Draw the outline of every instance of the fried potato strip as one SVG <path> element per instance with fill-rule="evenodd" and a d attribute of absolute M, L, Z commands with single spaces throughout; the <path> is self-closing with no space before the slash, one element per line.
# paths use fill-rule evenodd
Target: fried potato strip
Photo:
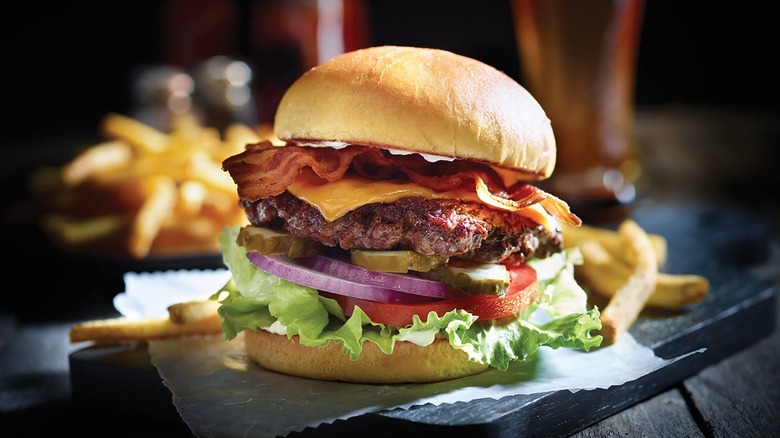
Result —
<path fill-rule="evenodd" d="M 217 310 L 219 306 L 219 302 L 212 300 L 195 300 L 174 304 L 168 307 L 169 319 L 176 324 L 190 324 L 205 320 L 210 320 L 217 314 Z"/>
<path fill-rule="evenodd" d="M 216 335 L 222 333 L 220 317 L 217 312 L 220 302 L 213 300 L 193 300 L 174 304 L 168 306 L 168 317 L 133 319 L 121 317 L 80 322 L 72 325 L 69 334 L 70 342 L 91 342 L 102 345 L 131 342 L 170 339 L 191 336 L 199 336 Z"/>
<path fill-rule="evenodd" d="M 585 240 L 578 245 L 587 263 L 577 267 L 577 272 L 581 278 L 593 291 L 606 298 L 611 298 L 628 280 L 632 273 L 630 265 L 612 255 L 597 240 Z M 691 274 L 670 274 L 659 272 L 656 277 L 655 287 L 646 304 L 652 307 L 674 310 L 702 302 L 708 293 L 709 289 L 709 282 L 705 277 Z"/>
<path fill-rule="evenodd" d="M 97 344 L 108 344 L 137 341 L 145 341 L 178 338 L 188 336 L 198 336 L 215 335 L 221 333 L 220 319 L 216 313 L 206 318 L 180 323 L 175 322 L 168 318 L 152 318 L 137 320 L 133 320 L 122 317 L 108 319 L 87 321 L 75 324 L 71 328 L 69 334 L 70 342 L 93 342 Z"/>
<path fill-rule="evenodd" d="M 581 242 L 588 240 L 596 240 L 607 251 L 615 258 L 624 260 L 630 264 L 635 264 L 632 251 L 626 251 L 621 238 L 616 231 L 605 228 L 601 228 L 584 224 L 578 227 L 574 227 L 566 224 L 562 224 L 562 230 L 564 237 L 564 242 L 567 247 L 576 246 L 580 246 Z M 663 236 L 655 234 L 648 234 L 655 253 L 658 266 L 661 267 L 666 263 L 667 257 L 667 243 Z"/>
<path fill-rule="evenodd" d="M 607 344 L 615 343 L 623 332 L 629 329 L 641 312 L 654 290 L 658 273 L 658 260 L 652 243 L 646 232 L 633 220 L 627 219 L 620 224 L 618 231 L 622 244 L 626 247 L 635 263 L 630 275 L 622 286 L 614 292 L 608 303 L 601 313 L 602 328 L 601 332 Z"/>

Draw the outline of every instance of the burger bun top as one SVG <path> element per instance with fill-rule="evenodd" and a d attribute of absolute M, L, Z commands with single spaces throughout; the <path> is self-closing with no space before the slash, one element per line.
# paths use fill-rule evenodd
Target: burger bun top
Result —
<path fill-rule="evenodd" d="M 523 172 L 528 180 L 541 180 L 551 176 L 555 165 L 556 147 L 550 122 L 540 105 L 528 91 L 506 74 L 480 61 L 440 49 L 394 46 L 378 46 L 341 54 L 307 71 L 286 91 L 277 109 L 274 122 L 275 135 L 281 140 L 304 142 L 332 141 L 475 161 Z"/>

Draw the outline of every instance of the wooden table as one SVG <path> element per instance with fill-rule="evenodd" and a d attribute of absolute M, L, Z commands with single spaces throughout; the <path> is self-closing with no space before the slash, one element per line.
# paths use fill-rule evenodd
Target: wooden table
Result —
<path fill-rule="evenodd" d="M 780 401 L 780 376 L 778 371 L 780 340 L 780 334 L 776 330 L 772 335 L 759 341 L 745 350 L 703 370 L 698 374 L 649 399 L 605 419 L 573 435 L 577 438 L 631 436 L 677 437 L 765 437 L 776 436 L 780 430 L 780 418 L 776 412 Z M 780 316 L 780 304 L 776 312 Z"/>
<path fill-rule="evenodd" d="M 23 298 L 6 297 L 12 305 L 0 308 L 0 353 L 0 422 L 3 436 L 13 436 L 15 429 L 21 435 L 37 435 L 50 431 L 70 431 L 85 435 L 146 436 L 191 436 L 187 426 L 139 416 L 136 412 L 111 409 L 87 410 L 72 401 L 67 355 L 74 349 L 67 342 L 67 332 L 72 322 L 115 314 L 109 294 L 94 282 L 68 283 L 66 292 L 58 278 L 47 278 L 47 271 L 38 264 L 46 261 L 16 257 L 5 275 L 14 275 L 24 267 L 36 274 L 29 278 L 21 277 Z M 777 116 L 700 108 L 666 107 L 643 109 L 639 115 L 638 131 L 645 174 L 640 189 L 648 196 L 665 201 L 705 200 L 715 202 L 735 201 L 771 219 L 776 231 L 780 229 L 780 202 L 772 191 L 780 177 L 774 167 L 779 127 Z M 657 394 L 575 433 L 574 437 L 635 436 L 677 437 L 682 436 L 776 436 L 780 430 L 780 372 L 780 335 L 776 329 L 769 337 L 746 341 L 746 348 Z M 757 266 L 751 274 L 780 284 L 778 247 L 775 241 L 772 259 Z M 21 231 L 3 241 L 6 249 L 30 243 Z M 18 219 L 5 215 L 6 226 L 20 226 Z M 780 306 L 775 299 L 775 314 L 780 314 Z"/>
<path fill-rule="evenodd" d="M 775 231 L 780 229 L 780 196 L 775 191 L 780 181 L 777 170 L 780 124 L 777 116 L 702 108 L 665 107 L 641 110 L 638 117 L 638 134 L 641 157 L 646 176 L 641 190 L 659 201 L 711 200 L 717 202 L 734 202 L 735 196 L 740 203 L 762 212 L 772 219 Z M 760 340 L 739 353 L 726 358 L 654 397 L 616 414 L 573 435 L 578 438 L 614 436 L 715 437 L 723 436 L 756 437 L 778 436 L 780 431 L 780 332 L 776 330 L 771 336 Z M 766 263 L 766 270 L 756 274 L 780 284 L 780 260 L 775 242 L 773 260 Z M 780 300 L 776 300 L 776 314 L 780 316 Z"/>

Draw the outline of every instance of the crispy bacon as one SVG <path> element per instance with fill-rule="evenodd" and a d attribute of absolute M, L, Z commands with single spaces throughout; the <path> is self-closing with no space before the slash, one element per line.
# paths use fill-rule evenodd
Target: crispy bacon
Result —
<path fill-rule="evenodd" d="M 579 226 L 583 223 L 580 218 L 571 212 L 569 205 L 564 201 L 557 197 L 535 186 L 529 184 L 521 183 L 513 186 L 509 191 L 509 197 L 520 205 L 529 206 L 535 203 L 540 203 L 544 210 L 557 219 L 574 226 Z"/>
<path fill-rule="evenodd" d="M 308 166 L 320 177 L 331 182 L 340 180 L 352 165 L 355 172 L 363 176 L 383 179 L 403 174 L 411 181 L 438 191 L 452 190 L 467 184 L 475 188 L 483 202 L 507 210 L 514 211 L 539 203 L 546 211 L 559 220 L 577 226 L 581 224 L 581 220 L 571 212 L 568 205 L 558 198 L 530 184 L 517 183 L 508 190 L 503 186 L 501 178 L 487 165 L 465 161 L 431 163 L 416 155 L 394 155 L 375 147 L 349 146 L 338 149 L 326 147 L 275 146 L 268 141 L 249 145 L 245 151 L 223 161 L 222 168 L 230 174 L 238 188 L 238 194 L 241 199 L 252 202 L 283 193 L 296 179 L 301 169 Z"/>
<path fill-rule="evenodd" d="M 502 196 L 506 196 L 501 179 L 492 168 L 480 163 L 462 160 L 451 161 L 430 162 L 415 154 L 407 155 L 394 155 L 377 148 L 370 148 L 353 160 L 358 170 L 365 168 L 369 165 L 385 169 L 390 169 L 405 174 L 411 181 L 438 191 L 446 191 L 455 189 L 466 183 L 470 183 L 477 179 L 482 179 L 492 193 Z"/>
<path fill-rule="evenodd" d="M 269 140 L 255 144 L 247 145 L 246 150 L 223 161 L 222 168 L 230 174 L 238 188 L 239 198 L 252 201 L 280 194 L 295 181 L 300 170 L 305 167 L 309 167 L 319 176 L 328 181 L 336 181 L 342 178 L 354 157 L 366 149 L 362 147 L 352 146 L 343 149 L 300 147 L 290 146 L 282 147 L 274 146 Z"/>

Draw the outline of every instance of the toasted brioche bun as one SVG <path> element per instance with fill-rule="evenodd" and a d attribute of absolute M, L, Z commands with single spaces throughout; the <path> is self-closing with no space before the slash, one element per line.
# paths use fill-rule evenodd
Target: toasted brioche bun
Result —
<path fill-rule="evenodd" d="M 477 161 L 527 173 L 526 180 L 541 180 L 550 176 L 555 166 L 556 146 L 550 122 L 540 105 L 528 91 L 504 73 L 480 61 L 438 49 L 391 46 L 382 46 L 358 50 L 337 56 L 307 71 L 287 90 L 277 109 L 274 124 L 275 135 L 283 141 L 334 141 Z"/>
<path fill-rule="evenodd" d="M 364 342 L 361 357 L 356 361 L 350 360 L 349 356 L 343 354 L 341 346 L 333 343 L 324 348 L 313 348 L 300 345 L 296 336 L 289 340 L 285 335 L 276 334 L 263 330 L 248 330 L 244 331 L 245 347 L 248 357 L 261 366 L 269 370 L 286 374 L 322 380 L 382 384 L 416 382 L 432 382 L 448 380 L 476 374 L 486 370 L 488 365 L 470 361 L 466 353 L 451 347 L 448 341 L 437 338 L 430 346 L 423 347 L 404 341 L 396 342 L 394 352 L 389 355 L 382 352 L 376 344 Z"/>

